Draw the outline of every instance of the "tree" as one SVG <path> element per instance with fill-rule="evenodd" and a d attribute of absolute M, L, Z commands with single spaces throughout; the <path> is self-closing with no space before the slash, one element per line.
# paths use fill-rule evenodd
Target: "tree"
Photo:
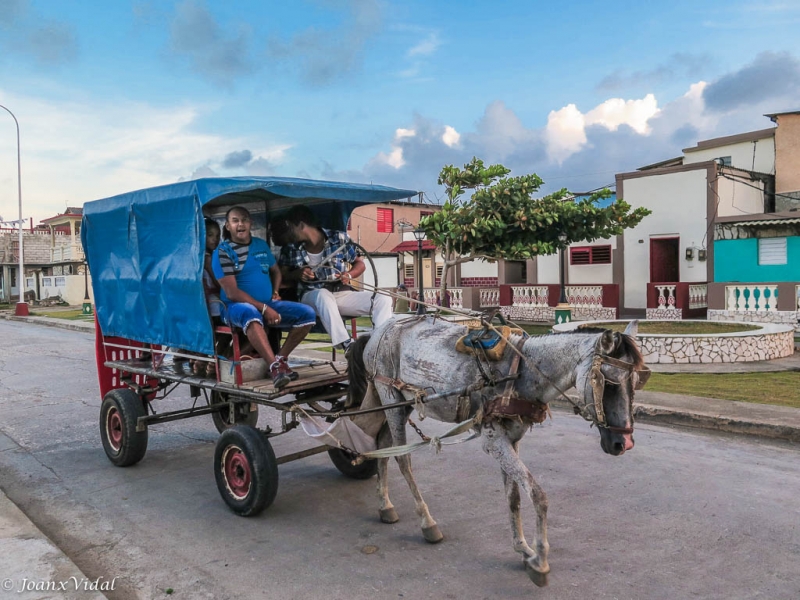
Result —
<path fill-rule="evenodd" d="M 652 211 L 644 208 L 634 209 L 621 198 L 604 209 L 597 205 L 597 201 L 611 196 L 612 192 L 606 188 L 578 201 L 566 188 L 538 199 L 533 196 L 545 182 L 536 174 L 508 177 L 510 170 L 502 165 L 485 166 L 482 160 L 474 158 L 461 169 L 451 165 L 443 167 L 437 183 L 446 187 L 447 199 L 441 210 L 420 220 L 420 225 L 429 240 L 442 249 L 445 260 L 441 282 L 441 296 L 446 299 L 446 280 L 449 269 L 458 264 L 477 259 L 527 260 L 540 255 L 553 254 L 575 242 L 608 239 L 637 224 Z M 466 201 L 461 198 L 469 190 L 473 191 Z"/>

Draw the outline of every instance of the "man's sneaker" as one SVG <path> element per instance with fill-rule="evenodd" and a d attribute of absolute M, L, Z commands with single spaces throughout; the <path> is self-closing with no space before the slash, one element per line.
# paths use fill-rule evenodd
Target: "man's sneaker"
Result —
<path fill-rule="evenodd" d="M 270 365 L 270 372 L 275 390 L 279 390 L 283 388 L 291 382 L 291 378 L 281 367 L 281 362 L 277 360 Z"/>
<path fill-rule="evenodd" d="M 287 358 L 279 355 L 276 358 L 280 365 L 281 372 L 286 373 L 289 377 L 291 381 L 295 381 L 299 378 L 299 374 L 291 369 L 288 364 Z"/>
<path fill-rule="evenodd" d="M 344 352 L 344 358 L 349 361 L 351 350 L 353 348 L 354 344 L 352 339 L 348 340 L 342 344 Z"/>

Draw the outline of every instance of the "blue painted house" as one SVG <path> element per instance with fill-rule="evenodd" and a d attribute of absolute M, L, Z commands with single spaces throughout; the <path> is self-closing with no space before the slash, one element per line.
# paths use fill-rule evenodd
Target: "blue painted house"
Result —
<path fill-rule="evenodd" d="M 800 214 L 796 211 L 718 218 L 714 228 L 714 283 L 709 284 L 709 318 L 729 319 L 738 313 L 753 312 L 761 313 L 761 320 L 797 324 L 800 311 Z"/>

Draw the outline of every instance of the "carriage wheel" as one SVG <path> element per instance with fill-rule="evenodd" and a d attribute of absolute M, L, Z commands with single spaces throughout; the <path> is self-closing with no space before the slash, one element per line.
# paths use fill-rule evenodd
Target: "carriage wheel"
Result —
<path fill-rule="evenodd" d="M 377 460 L 373 459 L 365 461 L 357 465 L 352 465 L 353 455 L 338 448 L 330 448 L 328 453 L 335 467 L 344 475 L 349 478 L 356 479 L 369 479 L 377 474 L 378 467 Z"/>
<path fill-rule="evenodd" d="M 122 467 L 133 465 L 141 460 L 145 456 L 148 440 L 148 431 L 136 432 L 138 418 L 147 414 L 144 402 L 141 397 L 131 390 L 125 388 L 108 391 L 102 403 L 99 422 L 101 438 L 104 449 L 109 459 L 114 465 Z"/>
<path fill-rule="evenodd" d="M 234 402 L 234 424 L 243 424 L 255 427 L 258 420 L 258 405 L 254 406 L 255 410 L 251 410 L 251 402 Z M 218 432 L 222 433 L 233 426 L 230 422 L 229 416 L 230 412 L 229 405 L 211 413 L 212 420 Z M 213 390 L 208 401 L 212 404 L 228 401 L 227 395 Z"/>
<path fill-rule="evenodd" d="M 276 496 L 278 485 L 278 464 L 268 439 L 263 434 L 253 427 L 245 425 L 236 425 L 223 432 L 217 443 L 214 458 L 214 471 L 218 490 L 232 511 L 241 516 L 255 516 L 272 504 Z"/>

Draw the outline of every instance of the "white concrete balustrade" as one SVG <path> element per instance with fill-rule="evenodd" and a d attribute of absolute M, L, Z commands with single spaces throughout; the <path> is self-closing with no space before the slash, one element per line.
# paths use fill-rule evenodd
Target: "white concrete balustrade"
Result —
<path fill-rule="evenodd" d="M 707 308 L 708 304 L 707 297 L 708 293 L 706 288 L 708 287 L 706 283 L 702 284 L 689 285 L 689 309 L 698 309 Z"/>
<path fill-rule="evenodd" d="M 479 294 L 479 305 L 481 308 L 496 307 L 500 307 L 500 292 L 499 288 L 481 288 Z"/>
<path fill-rule="evenodd" d="M 565 289 L 568 301 L 571 306 L 578 307 L 600 308 L 602 305 L 603 290 L 602 286 L 573 286 L 567 285 Z"/>
<path fill-rule="evenodd" d="M 778 289 L 777 285 L 742 284 L 738 285 L 726 286 L 726 310 L 738 312 L 777 312 L 777 301 Z"/>
<path fill-rule="evenodd" d="M 463 308 L 463 292 L 462 288 L 452 288 L 448 287 L 447 290 L 450 300 L 450 308 L 455 308 L 459 309 Z M 423 298 L 424 302 L 434 305 L 438 305 L 442 304 L 438 301 L 437 294 L 441 297 L 440 288 L 424 288 L 423 292 L 424 294 Z"/>
<path fill-rule="evenodd" d="M 657 303 L 659 310 L 676 310 L 676 285 L 656 285 L 655 287 L 658 292 Z"/>
<path fill-rule="evenodd" d="M 548 286 L 512 286 L 512 306 L 517 307 L 545 307 L 549 306 L 548 300 L 549 290 Z"/>

